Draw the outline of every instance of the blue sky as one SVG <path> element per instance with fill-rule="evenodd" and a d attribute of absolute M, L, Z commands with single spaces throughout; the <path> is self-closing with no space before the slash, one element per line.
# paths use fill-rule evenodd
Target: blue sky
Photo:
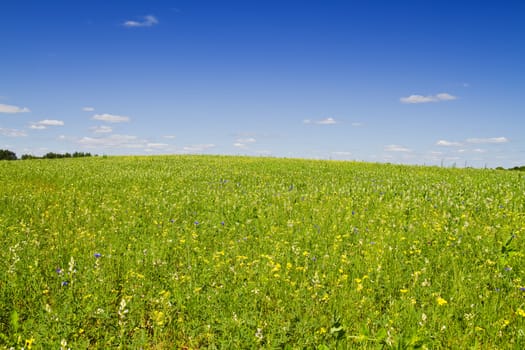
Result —
<path fill-rule="evenodd" d="M 3 0 L 0 9 L 0 147 L 15 151 L 17 155 L 80 151 L 98 154 L 221 154 L 353 160 L 413 164 L 485 167 L 525 165 L 525 1 L 481 1 L 279 0 L 231 0 L 69 1 Z"/>

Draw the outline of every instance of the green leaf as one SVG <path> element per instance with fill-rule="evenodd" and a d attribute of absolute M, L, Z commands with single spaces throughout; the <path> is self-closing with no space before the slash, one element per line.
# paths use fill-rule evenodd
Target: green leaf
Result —
<path fill-rule="evenodd" d="M 14 309 L 11 313 L 10 318 L 10 325 L 14 333 L 18 332 L 19 326 L 19 316 L 17 311 L 15 310 Z"/>

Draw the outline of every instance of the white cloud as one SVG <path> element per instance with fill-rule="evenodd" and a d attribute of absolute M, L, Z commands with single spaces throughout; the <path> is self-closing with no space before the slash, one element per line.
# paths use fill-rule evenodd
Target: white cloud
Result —
<path fill-rule="evenodd" d="M 174 139 L 177 137 L 174 135 L 167 135 L 163 136 L 165 139 Z"/>
<path fill-rule="evenodd" d="M 80 138 L 70 137 L 62 135 L 58 137 L 59 140 L 72 143 L 84 148 L 112 150 L 125 149 L 141 150 L 145 152 L 155 152 L 160 150 L 164 151 L 174 149 L 171 145 L 164 143 L 152 142 L 146 139 L 131 135 L 113 134 L 103 135 L 93 137 L 86 136 Z M 103 133 L 109 132 L 103 127 L 105 126 L 90 128 L 96 132 Z"/>
<path fill-rule="evenodd" d="M 405 97 L 400 98 L 401 103 L 410 104 L 416 104 L 434 102 L 448 101 L 457 99 L 457 97 L 447 93 L 438 93 L 440 94 L 424 96 L 416 94 Z"/>
<path fill-rule="evenodd" d="M 84 107 L 83 106 L 82 111 L 88 112 L 92 112 L 96 109 L 95 108 L 91 107 Z"/>
<path fill-rule="evenodd" d="M 126 116 L 122 116 L 109 114 L 96 114 L 91 118 L 93 119 L 107 122 L 112 123 L 129 122 L 130 118 Z"/>
<path fill-rule="evenodd" d="M 174 151 L 175 149 L 171 146 L 169 144 L 161 143 L 147 143 L 145 146 L 144 151 L 146 152 L 155 153 L 159 153 L 159 151 L 164 151 L 162 152 L 170 151 Z"/>
<path fill-rule="evenodd" d="M 42 125 L 49 126 L 63 126 L 64 124 L 64 122 L 60 120 L 52 120 L 45 119 L 45 120 L 40 121 L 36 124 Z"/>
<path fill-rule="evenodd" d="M 234 147 L 239 148 L 245 149 L 246 148 L 251 144 L 253 144 L 257 142 L 257 140 L 253 137 L 246 135 L 247 136 L 242 136 L 236 139 L 234 143 L 233 144 Z"/>
<path fill-rule="evenodd" d="M 250 144 L 256 143 L 256 139 L 252 137 L 248 137 L 246 138 L 238 138 L 234 144 L 233 145 L 234 147 L 241 148 L 245 148 Z"/>
<path fill-rule="evenodd" d="M 506 143 L 510 140 L 505 137 L 495 137 L 493 138 L 470 138 L 466 140 L 467 143 L 476 144 L 493 144 Z"/>
<path fill-rule="evenodd" d="M 109 126 L 103 125 L 101 126 L 97 126 L 89 128 L 95 133 L 110 133 L 114 130 Z"/>
<path fill-rule="evenodd" d="M 252 137 L 248 137 L 250 138 L 241 138 L 237 139 L 237 142 L 246 144 L 251 143 L 255 143 L 256 141 L 256 139 Z"/>
<path fill-rule="evenodd" d="M 403 146 L 397 145 L 388 145 L 384 147 L 384 151 L 389 152 L 413 152 L 410 149 Z"/>
<path fill-rule="evenodd" d="M 63 126 L 64 124 L 64 122 L 60 120 L 52 120 L 46 119 L 38 122 L 34 123 L 31 124 L 30 128 L 36 130 L 40 130 L 47 129 L 48 126 Z"/>
<path fill-rule="evenodd" d="M 209 149 L 213 148 L 216 146 L 213 144 L 199 144 L 195 145 L 187 146 L 183 147 L 183 150 L 187 152 L 200 152 L 205 151 Z"/>
<path fill-rule="evenodd" d="M 152 15 L 149 15 L 144 17 L 142 21 L 134 21 L 130 20 L 123 23 L 123 26 L 128 27 L 150 27 L 159 23 L 156 17 Z"/>
<path fill-rule="evenodd" d="M 434 98 L 431 96 L 413 95 L 411 95 L 407 97 L 403 97 L 399 100 L 403 103 L 409 104 L 426 103 L 431 102 L 435 102 Z"/>
<path fill-rule="evenodd" d="M 455 100 L 458 98 L 455 96 L 451 95 L 447 93 L 440 93 L 435 96 L 437 102 L 438 101 L 446 101 Z"/>
<path fill-rule="evenodd" d="M 315 120 L 313 121 L 308 119 L 304 120 L 303 121 L 304 124 L 310 124 L 327 125 L 331 125 L 339 123 L 334 119 L 335 118 L 330 117 L 323 119 L 319 120 Z"/>
<path fill-rule="evenodd" d="M 146 146 L 148 148 L 160 149 L 165 148 L 169 146 L 169 144 L 163 143 L 147 143 Z"/>
<path fill-rule="evenodd" d="M 114 135 L 110 135 L 106 137 L 93 138 L 91 137 L 83 137 L 76 142 L 84 147 L 93 148 L 139 148 L 144 147 L 146 143 L 143 140 L 139 140 L 136 136 L 124 135 L 120 135 L 116 134 Z"/>
<path fill-rule="evenodd" d="M 352 155 L 352 153 L 347 151 L 335 151 L 331 153 L 336 156 L 342 156 L 347 157 Z"/>
<path fill-rule="evenodd" d="M 24 137 L 28 135 L 24 132 L 25 131 L 15 129 L 1 128 L 0 129 L 0 135 L 6 136 L 9 137 Z"/>
<path fill-rule="evenodd" d="M 0 104 L 0 113 L 12 114 L 21 113 L 26 113 L 31 111 L 28 108 L 24 107 L 23 108 L 16 106 L 12 105 Z"/>
<path fill-rule="evenodd" d="M 440 140 L 436 142 L 437 147 L 438 146 L 451 147 L 458 147 L 462 146 L 462 143 L 458 142 L 444 140 Z"/>
<path fill-rule="evenodd" d="M 360 127 L 364 126 L 364 124 L 360 122 L 353 122 L 351 125 L 354 127 Z"/>
<path fill-rule="evenodd" d="M 329 117 L 322 120 L 316 122 L 316 124 L 324 125 L 328 125 L 337 124 L 336 120 L 333 118 Z"/>

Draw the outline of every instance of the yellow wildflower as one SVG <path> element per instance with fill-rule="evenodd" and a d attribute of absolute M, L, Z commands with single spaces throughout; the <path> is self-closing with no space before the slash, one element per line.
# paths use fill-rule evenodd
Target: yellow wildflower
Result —
<path fill-rule="evenodd" d="M 154 312 L 153 310 L 152 318 L 156 326 L 162 327 L 164 325 L 165 321 L 165 316 L 163 312 L 155 310 Z"/>
<path fill-rule="evenodd" d="M 439 296 L 436 300 L 438 304 L 438 305 L 442 306 L 448 304 L 448 303 L 444 298 L 440 297 Z"/>
<path fill-rule="evenodd" d="M 31 349 L 33 344 L 35 340 L 32 336 L 30 339 L 26 339 L 25 343 L 25 347 L 28 347 L 26 348 Z"/>

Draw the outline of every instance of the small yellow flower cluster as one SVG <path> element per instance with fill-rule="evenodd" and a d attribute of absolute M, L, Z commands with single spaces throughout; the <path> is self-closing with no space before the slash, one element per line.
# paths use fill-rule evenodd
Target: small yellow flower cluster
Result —
<path fill-rule="evenodd" d="M 447 304 L 448 304 L 447 300 L 446 300 L 440 296 L 436 298 L 436 300 L 439 306 L 443 306 Z"/>
<path fill-rule="evenodd" d="M 357 284 L 356 290 L 359 292 L 360 291 L 364 289 L 363 284 L 362 284 L 364 280 L 368 279 L 369 277 L 370 276 L 366 275 L 361 278 L 355 278 L 354 280 Z"/>

